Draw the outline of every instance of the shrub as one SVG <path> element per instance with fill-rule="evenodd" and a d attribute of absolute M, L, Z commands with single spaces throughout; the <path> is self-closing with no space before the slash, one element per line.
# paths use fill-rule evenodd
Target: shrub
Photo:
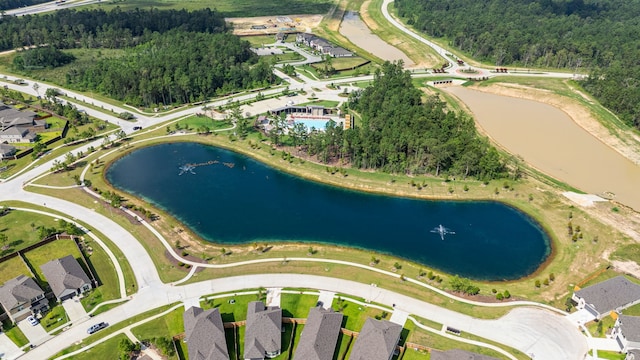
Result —
<path fill-rule="evenodd" d="M 497 293 L 496 295 L 496 299 L 502 301 L 503 299 L 503 294 L 501 293 Z"/>

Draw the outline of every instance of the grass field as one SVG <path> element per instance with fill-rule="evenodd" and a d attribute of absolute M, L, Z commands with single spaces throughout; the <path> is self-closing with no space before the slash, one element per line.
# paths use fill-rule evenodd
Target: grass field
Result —
<path fill-rule="evenodd" d="M 120 342 L 124 339 L 128 339 L 126 335 L 120 334 L 92 348 L 71 357 L 75 360 L 112 360 L 120 357 L 116 355 L 118 352 L 118 346 Z"/>
<path fill-rule="evenodd" d="M 166 315 L 150 321 L 132 329 L 133 334 L 140 340 L 149 339 L 160 337 L 167 337 L 169 338 L 184 332 L 184 327 L 183 318 L 184 308 L 181 307 Z"/>
<path fill-rule="evenodd" d="M 91 5 L 90 7 L 110 10 L 119 7 L 124 10 L 131 10 L 137 8 L 143 9 L 154 8 L 165 10 L 172 9 L 180 9 L 195 10 L 205 8 L 214 8 L 223 13 L 227 17 L 242 17 L 295 14 L 325 14 L 334 2 L 330 0 L 280 0 L 276 2 L 269 2 L 253 0 L 220 0 L 213 2 L 205 0 L 193 0 L 189 1 L 179 0 L 112 0 L 110 1 L 103 1 L 96 5 Z"/>
<path fill-rule="evenodd" d="M 249 295 L 245 295 L 231 296 L 202 302 L 202 308 L 207 309 L 215 307 L 219 309 L 223 322 L 229 322 L 246 320 L 248 303 L 253 301 L 257 301 L 258 297 L 254 293 Z"/>
<path fill-rule="evenodd" d="M 4 233 L 8 238 L 6 245 L 6 249 L 0 251 L 0 256 L 14 252 L 25 248 L 42 240 L 38 235 L 38 227 L 44 227 L 48 228 L 57 227 L 57 222 L 51 217 L 35 213 L 16 210 L 12 210 L 3 216 L 0 216 L 0 232 Z"/>
<path fill-rule="evenodd" d="M 343 313 L 344 315 L 342 327 L 350 330 L 359 332 L 364 324 L 367 318 L 383 318 L 383 311 L 378 309 L 365 306 L 354 303 L 347 300 L 336 297 L 332 305 L 332 308 Z M 388 320 L 390 316 L 389 311 L 384 319 Z"/>
<path fill-rule="evenodd" d="M 281 307 L 283 310 L 283 317 L 306 318 L 310 309 L 316 305 L 318 299 L 318 295 L 307 295 L 293 294 L 283 293 L 281 296 Z"/>
<path fill-rule="evenodd" d="M 58 304 L 55 300 L 49 302 L 51 309 L 40 321 L 40 323 L 44 328 L 48 332 L 65 324 L 69 321 L 69 319 L 62 305 Z"/>
<path fill-rule="evenodd" d="M 3 323 L 3 331 L 11 341 L 19 347 L 26 346 L 29 342 L 27 338 L 17 325 L 13 324 L 8 320 Z"/>

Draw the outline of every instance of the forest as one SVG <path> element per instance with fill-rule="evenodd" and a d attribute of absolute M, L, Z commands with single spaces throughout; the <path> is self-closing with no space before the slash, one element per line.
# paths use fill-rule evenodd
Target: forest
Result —
<path fill-rule="evenodd" d="M 13 9 L 26 6 L 30 6 L 47 2 L 50 0 L 0 0 L 0 11 Z"/>
<path fill-rule="evenodd" d="M 13 62 L 14 69 L 27 72 L 31 69 L 56 67 L 67 64 L 66 82 L 65 86 L 82 91 L 90 90 L 99 92 L 132 105 L 149 107 L 161 104 L 167 105 L 201 101 L 214 96 L 250 88 L 265 87 L 280 80 L 273 75 L 271 64 L 259 60 L 257 55 L 250 51 L 250 43 L 232 35 L 221 14 L 208 9 L 191 12 L 172 10 L 165 11 L 147 10 L 120 11 L 116 10 L 109 12 L 98 10 L 63 10 L 42 16 L 1 19 L 0 32 L 7 31 L 13 36 L 0 39 L 0 46 L 8 47 L 47 44 L 18 52 Z M 99 59 L 92 63 L 74 64 L 72 56 L 60 50 L 69 48 L 124 49 L 124 55 Z"/>
<path fill-rule="evenodd" d="M 499 66 L 562 68 L 583 73 L 593 73 L 585 84 L 585 88 L 600 100 L 602 104 L 617 114 L 628 124 L 640 128 L 638 101 L 640 90 L 635 81 L 640 65 L 637 60 L 640 56 L 640 17 L 640 2 L 620 0 L 488 0 L 484 1 L 464 0 L 395 0 L 395 5 L 399 15 L 409 24 L 430 36 L 445 39 L 454 47 L 474 58 Z"/>
<path fill-rule="evenodd" d="M 355 128 L 345 130 L 332 124 L 323 132 L 312 132 L 304 142 L 303 149 L 311 155 L 316 155 L 320 160 L 341 159 L 360 169 L 378 169 L 389 173 L 446 175 L 467 177 L 472 176 L 485 180 L 507 176 L 507 169 L 497 150 L 477 134 L 473 120 L 466 115 L 448 111 L 444 103 L 436 95 L 423 101 L 423 93 L 413 85 L 409 72 L 403 70 L 401 62 L 395 63 L 386 62 L 375 74 L 373 84 L 365 89 L 351 93 L 349 101 L 349 109 L 360 116 L 363 122 Z"/>
<path fill-rule="evenodd" d="M 0 22 L 0 34 L 10 34 L 6 36 L 0 36 L 0 51 L 8 50 L 25 46 L 34 46 L 47 44 L 59 49 L 66 49 L 79 47 L 88 48 L 118 48 L 134 46 L 146 42 L 154 32 L 163 33 L 178 28 L 186 32 L 215 33 L 229 31 L 221 13 L 208 9 L 199 10 L 190 12 L 185 10 L 156 10 L 158 9 L 123 11 L 117 8 L 113 11 L 95 10 L 73 10 L 65 9 L 45 14 L 16 17 L 1 17 Z"/>

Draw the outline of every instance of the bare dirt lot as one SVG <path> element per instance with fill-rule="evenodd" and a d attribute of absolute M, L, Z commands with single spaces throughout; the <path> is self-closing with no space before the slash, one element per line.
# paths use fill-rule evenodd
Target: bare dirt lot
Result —
<path fill-rule="evenodd" d="M 226 21 L 233 24 L 234 28 L 233 34 L 241 36 L 256 35 L 266 35 L 275 34 L 279 32 L 309 32 L 314 28 L 318 26 L 323 17 L 322 15 L 287 15 L 285 16 L 273 16 L 257 17 L 235 18 L 225 18 Z"/>

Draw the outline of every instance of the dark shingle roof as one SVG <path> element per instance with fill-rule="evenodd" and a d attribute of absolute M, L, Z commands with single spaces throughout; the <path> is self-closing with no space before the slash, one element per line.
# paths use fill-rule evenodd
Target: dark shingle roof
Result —
<path fill-rule="evenodd" d="M 282 309 L 275 307 L 265 307 L 264 303 L 260 301 L 256 301 L 248 303 L 248 308 L 246 325 L 244 359 L 263 359 L 266 352 L 275 352 L 281 350 Z"/>
<path fill-rule="evenodd" d="M 293 359 L 296 360 L 331 360 L 334 354 L 336 345 L 340 332 L 343 314 L 335 312 L 331 309 L 324 309 L 320 307 L 315 307 L 310 310 Z"/>
<path fill-rule="evenodd" d="M 365 323 L 355 342 L 350 358 L 350 360 L 389 360 L 394 353 L 402 331 L 402 326 L 388 321 L 368 318 Z"/>
<path fill-rule="evenodd" d="M 188 348 L 189 358 L 193 360 L 228 360 L 229 358 L 222 319 L 218 309 L 214 309 L 204 310 L 198 307 L 190 307 L 183 315 L 185 331 L 185 339 Z"/>
<path fill-rule="evenodd" d="M 43 290 L 41 289 L 33 279 L 22 275 L 8 281 L 2 286 L 0 286 L 0 302 L 7 311 L 22 303 L 30 303 L 32 299 L 44 294 Z"/>
<path fill-rule="evenodd" d="M 71 291 L 75 291 L 86 284 L 91 284 L 90 280 L 75 258 L 71 255 L 58 259 L 50 261 L 40 267 L 55 296 L 59 298 L 67 294 Z"/>
<path fill-rule="evenodd" d="M 640 342 L 640 317 L 634 316 L 620 315 L 619 319 L 620 323 L 620 328 L 622 333 L 627 340 L 628 341 L 636 342 Z"/>
<path fill-rule="evenodd" d="M 601 315 L 611 311 L 625 306 L 636 301 L 640 300 L 640 286 L 630 281 L 623 276 L 619 276 L 574 292 L 577 296 L 584 299 L 587 304 L 591 304 Z"/>
<path fill-rule="evenodd" d="M 445 352 L 434 350 L 431 351 L 431 360 L 499 360 L 499 359 L 492 357 L 461 350 L 457 349 L 446 351 Z"/>

